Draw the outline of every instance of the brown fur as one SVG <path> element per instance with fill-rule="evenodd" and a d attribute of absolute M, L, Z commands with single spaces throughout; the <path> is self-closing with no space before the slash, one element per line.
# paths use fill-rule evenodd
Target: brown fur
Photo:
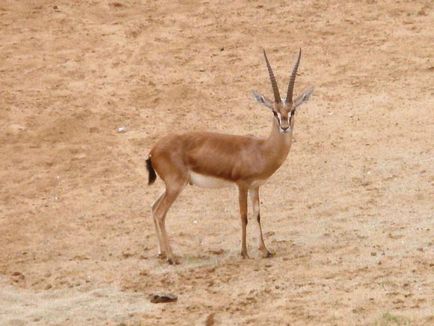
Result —
<path fill-rule="evenodd" d="M 188 180 L 188 172 L 190 171 L 219 178 L 237 183 L 242 182 L 248 184 L 256 180 L 264 180 L 270 177 L 284 161 L 289 151 L 291 142 L 291 134 L 280 134 L 275 125 L 269 139 L 260 139 L 255 137 L 230 135 L 206 132 L 194 132 L 177 135 L 168 135 L 159 140 L 150 152 L 154 168 L 163 179 L 165 175 L 171 174 L 176 171 L 178 178 Z M 169 172 L 176 166 L 175 171 Z"/>

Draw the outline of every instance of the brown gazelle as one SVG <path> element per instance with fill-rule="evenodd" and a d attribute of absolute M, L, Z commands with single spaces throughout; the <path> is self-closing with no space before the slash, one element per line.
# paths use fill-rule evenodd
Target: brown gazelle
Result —
<path fill-rule="evenodd" d="M 156 180 L 156 172 L 165 183 L 165 192 L 152 204 L 152 213 L 159 244 L 159 256 L 167 258 L 168 262 L 172 264 L 177 262 L 170 246 L 165 226 L 165 217 L 170 207 L 187 183 L 209 188 L 220 187 L 232 184 L 238 186 L 242 231 L 241 254 L 243 258 L 248 258 L 246 242 L 247 209 L 249 195 L 253 209 L 253 213 L 257 220 L 259 233 L 259 249 L 265 258 L 272 256 L 264 244 L 260 219 L 259 202 L 259 188 L 282 164 L 286 158 L 290 149 L 294 124 L 294 117 L 297 107 L 308 100 L 313 91 L 313 87 L 306 88 L 303 93 L 293 100 L 293 93 L 295 80 L 301 56 L 301 48 L 291 72 L 286 99 L 282 100 L 280 96 L 276 80 L 264 49 L 264 55 L 274 96 L 274 102 L 256 92 L 253 92 L 255 99 L 270 110 L 273 114 L 271 133 L 268 138 L 264 139 L 248 136 L 231 135 L 207 132 L 192 132 L 174 135 L 168 135 L 160 139 L 152 149 L 146 162 L 149 175 L 149 185 Z"/>

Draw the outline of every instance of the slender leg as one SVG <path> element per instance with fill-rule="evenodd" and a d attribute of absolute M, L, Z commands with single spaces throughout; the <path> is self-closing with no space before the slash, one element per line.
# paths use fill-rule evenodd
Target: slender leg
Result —
<path fill-rule="evenodd" d="M 162 250 L 166 253 L 167 257 L 167 261 L 171 264 L 176 264 L 177 262 L 174 256 L 170 246 L 168 236 L 165 227 L 165 219 L 167 212 L 182 190 L 185 183 L 183 182 L 172 182 L 170 183 L 166 183 L 166 190 L 157 207 L 155 211 L 155 216 L 157 223 L 159 229 L 161 233 L 160 235 L 162 242 Z"/>
<path fill-rule="evenodd" d="M 249 194 L 253 210 L 253 216 L 255 216 L 256 217 L 259 234 L 259 245 L 258 247 L 261 252 L 263 257 L 267 258 L 272 256 L 271 252 L 269 252 L 265 245 L 264 241 L 263 236 L 260 218 L 260 207 L 259 192 L 259 188 L 253 188 L 249 190 Z"/>
<path fill-rule="evenodd" d="M 161 232 L 159 228 L 157 219 L 155 214 L 156 210 L 165 194 L 165 192 L 163 192 L 153 204 L 152 207 L 152 215 L 155 228 L 158 240 L 159 250 L 157 255 L 161 258 L 166 258 L 166 253 L 164 249 L 164 244 L 163 244 L 161 236 Z"/>
<path fill-rule="evenodd" d="M 242 237 L 241 256 L 244 258 L 249 258 L 247 251 L 246 242 L 246 229 L 248 221 L 247 218 L 247 196 L 248 192 L 245 188 L 240 186 L 239 189 L 239 202 L 241 219 L 242 231 Z"/>

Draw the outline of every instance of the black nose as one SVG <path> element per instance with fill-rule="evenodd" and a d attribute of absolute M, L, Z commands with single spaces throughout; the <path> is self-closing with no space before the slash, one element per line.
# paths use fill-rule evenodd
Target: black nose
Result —
<path fill-rule="evenodd" d="M 289 126 L 287 127 L 282 127 L 280 128 L 284 131 L 288 130 Z"/>

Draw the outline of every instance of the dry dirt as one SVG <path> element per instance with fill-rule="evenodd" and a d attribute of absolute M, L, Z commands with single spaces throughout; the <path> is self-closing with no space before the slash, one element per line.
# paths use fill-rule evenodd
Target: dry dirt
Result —
<path fill-rule="evenodd" d="M 20 1 L 1 0 L 0 11 L 0 325 L 65 324 L 269 325 L 434 324 L 434 4 L 429 1 L 206 1 Z M 271 259 L 259 259 L 254 222 L 248 225 L 249 261 L 239 258 L 241 230 L 235 189 L 205 190 L 188 186 L 170 211 L 166 224 L 175 250 L 183 263 L 171 267 L 156 257 L 157 243 L 149 207 L 162 189 L 161 181 L 148 188 L 144 160 L 152 144 L 165 133 L 200 130 L 267 136 L 270 125 L 270 112 L 254 103 L 249 94 L 251 88 L 272 95 L 261 50 L 266 48 L 282 89 L 286 83 L 290 66 L 299 46 L 304 50 L 295 92 L 312 83 L 317 87 L 314 95 L 296 116 L 295 141 L 286 162 L 261 190 L 262 212 L 267 245 L 277 254 Z M 178 295 L 178 303 L 150 304 L 149 293 L 169 292 Z"/>

